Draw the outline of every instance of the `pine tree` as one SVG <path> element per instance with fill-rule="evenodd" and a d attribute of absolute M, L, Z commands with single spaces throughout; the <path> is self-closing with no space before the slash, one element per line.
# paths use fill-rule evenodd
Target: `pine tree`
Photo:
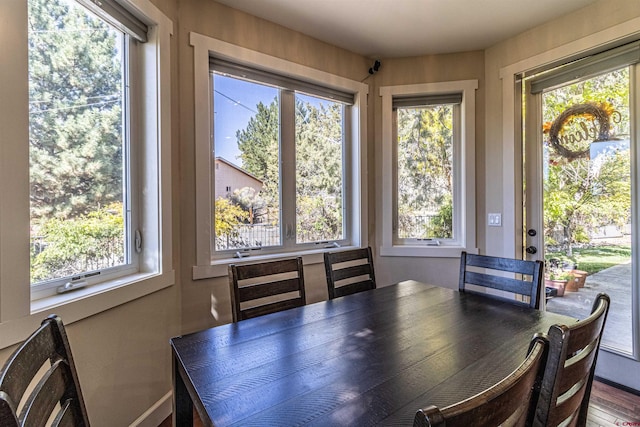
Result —
<path fill-rule="evenodd" d="M 29 147 L 30 161 L 32 254 L 31 261 L 31 279 L 33 283 L 123 264 L 124 259 L 123 174 L 123 77 L 122 68 L 123 36 L 74 1 L 68 0 L 28 0 L 29 14 L 29 86 L 30 128 Z"/>
<path fill-rule="evenodd" d="M 405 238 L 452 238 L 453 156 L 453 109 L 447 105 L 435 105 L 422 108 L 408 108 L 398 109 L 398 176 L 397 180 L 398 190 L 398 208 L 399 236 Z"/>
<path fill-rule="evenodd" d="M 296 154 L 296 207 L 297 239 L 298 243 L 315 241 L 341 239 L 343 234 L 342 201 L 342 187 L 343 183 L 342 166 L 343 162 L 342 155 L 343 146 L 342 129 L 342 106 L 337 103 L 322 104 L 317 107 L 304 99 L 296 99 L 296 112 L 295 146 Z M 256 106 L 256 115 L 251 118 L 245 129 L 238 132 L 236 136 L 244 169 L 261 179 L 264 184 L 262 195 L 270 218 L 278 218 L 280 192 L 278 104 L 275 99 L 268 107 L 261 103 Z"/>
<path fill-rule="evenodd" d="M 122 65 L 118 59 L 120 46 L 116 46 L 115 32 L 107 24 L 85 12 L 79 5 L 61 0 L 29 0 L 29 65 L 31 209 L 33 221 L 55 217 L 62 219 L 84 215 L 122 199 Z"/>
<path fill-rule="evenodd" d="M 336 102 L 327 106 L 322 104 L 318 107 L 298 99 L 296 108 L 296 218 L 298 243 L 341 239 L 343 233 L 342 222 L 342 185 L 343 181 L 342 168 L 342 106 Z"/>

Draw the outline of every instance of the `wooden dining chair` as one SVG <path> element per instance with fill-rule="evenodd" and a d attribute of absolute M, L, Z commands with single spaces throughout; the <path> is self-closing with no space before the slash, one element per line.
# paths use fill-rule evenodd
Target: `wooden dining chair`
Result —
<path fill-rule="evenodd" d="M 325 268 L 329 299 L 340 297 L 367 290 L 376 289 L 376 283 L 371 248 L 365 248 L 336 252 L 324 252 L 324 259 Z"/>
<path fill-rule="evenodd" d="M 233 318 L 234 322 L 296 307 L 306 305 L 302 258 L 298 257 L 290 259 L 262 263 L 238 265 L 233 264 L 228 267 L 231 294 Z"/>
<path fill-rule="evenodd" d="M 46 318 L 38 329 L 18 347 L 6 362 L 0 373 L 0 425 L 4 427 L 31 426 L 89 426 L 88 418 L 68 340 L 63 323 L 59 317 L 53 315 Z M 53 417 L 52 425 L 45 423 Z"/>
<path fill-rule="evenodd" d="M 540 395 L 533 426 L 558 426 L 559 424 L 573 426 L 585 426 L 592 384 L 596 365 L 597 355 L 610 304 L 610 299 L 608 295 L 601 293 L 595 299 L 592 310 L 591 315 L 585 319 L 569 326 L 563 325 L 553 325 L 548 331 L 549 347 L 549 355 L 541 387 Z"/>
<path fill-rule="evenodd" d="M 441 409 L 434 406 L 430 406 L 417 412 L 414 419 L 414 427 L 447 427 L 494 426 L 504 425 L 513 426 L 530 426 L 533 418 L 537 400 L 539 388 L 546 362 L 548 345 L 546 337 L 542 334 L 536 334 L 530 344 L 527 356 L 518 368 L 494 386 L 472 397 Z"/>
<path fill-rule="evenodd" d="M 459 287 L 460 292 L 474 292 L 466 285 L 473 285 L 513 293 L 515 298 L 507 298 L 511 303 L 527 305 L 532 308 L 539 308 L 541 291 L 543 284 L 543 264 L 540 260 L 532 261 L 481 255 L 476 255 L 462 252 L 460 264 Z M 517 300 L 515 296 L 521 296 L 528 297 L 528 301 Z M 493 294 L 482 293 L 483 296 L 493 296 Z M 511 277 L 503 275 L 507 272 Z M 513 278 L 513 274 L 518 275 Z"/>

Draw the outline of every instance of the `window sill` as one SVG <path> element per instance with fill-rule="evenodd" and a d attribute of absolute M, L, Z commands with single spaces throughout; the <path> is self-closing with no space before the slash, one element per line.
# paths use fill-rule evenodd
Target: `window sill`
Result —
<path fill-rule="evenodd" d="M 433 246 L 411 245 L 395 245 L 393 246 L 382 246 L 380 249 L 380 256 L 387 257 L 422 257 L 445 258 L 459 258 L 462 251 L 474 254 L 478 253 L 478 248 L 469 248 L 458 246 Z"/>
<path fill-rule="evenodd" d="M 240 258 L 228 258 L 212 260 L 211 265 L 197 265 L 192 268 L 192 276 L 193 280 L 207 279 L 209 278 L 226 277 L 228 274 L 228 265 L 236 263 L 242 263 L 255 262 L 255 263 L 272 261 L 301 256 L 303 259 L 303 265 L 319 264 L 324 262 L 324 252 L 355 249 L 359 246 L 344 246 L 339 248 L 332 248 L 312 249 L 301 251 L 278 253 L 274 253 L 262 255 L 256 255 Z"/>
<path fill-rule="evenodd" d="M 173 270 L 164 274 L 137 274 L 102 283 L 67 293 L 52 296 L 33 301 L 31 305 L 31 314 L 17 319 L 4 322 L 0 324 L 0 349 L 13 345 L 22 341 L 37 328 L 44 317 L 51 313 L 59 315 L 67 325 L 171 286 L 175 283 L 175 273 Z"/>

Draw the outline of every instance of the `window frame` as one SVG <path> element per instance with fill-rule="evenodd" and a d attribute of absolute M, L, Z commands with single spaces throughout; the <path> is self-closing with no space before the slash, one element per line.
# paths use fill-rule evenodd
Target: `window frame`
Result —
<path fill-rule="evenodd" d="M 523 52 L 520 56 L 526 58 L 502 65 L 499 69 L 499 79 L 493 89 L 500 95 L 501 101 L 496 99 L 496 117 L 493 121 L 499 125 L 494 133 L 502 143 L 495 150 L 501 152 L 500 162 L 502 169 L 501 179 L 502 183 L 501 199 L 504 206 L 519 206 L 523 204 L 522 195 L 523 178 L 522 173 L 521 131 L 520 102 L 517 77 L 529 72 L 578 59 L 591 52 L 596 53 L 619 45 L 622 40 L 637 40 L 640 36 L 640 16 L 594 33 L 545 50 L 541 53 Z M 599 365 L 608 367 L 617 366 L 609 372 L 608 380 L 631 387 L 637 385 L 637 376 L 630 379 L 629 372 L 637 372 L 637 362 L 630 358 L 604 350 L 598 354 Z M 521 256 L 524 245 L 521 233 L 509 233 L 505 232 L 487 246 L 487 250 L 505 257 L 516 257 Z M 523 226 L 522 208 L 503 212 L 501 225 L 508 230 L 520 230 Z M 640 354 L 640 341 L 635 342 L 634 355 Z M 640 141 L 640 128 L 636 127 L 632 132 Z M 640 97 L 636 97 L 634 106 L 640 111 Z M 640 154 L 637 150 L 632 161 L 640 162 Z M 633 301 L 638 301 L 637 295 Z"/>
<path fill-rule="evenodd" d="M 29 144 L 27 4 L 24 0 L 7 0 L 0 3 L 0 12 L 10 25 L 0 26 L 0 53 L 12 58 L 12 63 L 0 72 L 0 96 L 4 99 L 13 99 L 11 105 L 0 105 L 0 128 L 9 130 L 0 145 L 0 349 L 20 341 L 40 324 L 42 316 L 54 310 L 69 324 L 173 285 L 176 279 L 172 264 L 171 197 L 171 110 L 170 43 L 174 23 L 148 0 L 124 0 L 120 2 L 149 25 L 148 42 L 139 46 L 136 74 L 140 75 L 140 85 L 132 96 L 145 101 L 135 113 L 138 117 L 138 159 L 132 169 L 137 184 L 133 190 L 139 194 L 140 210 L 138 220 L 144 240 L 144 250 L 139 255 L 139 270 L 135 273 L 98 283 L 85 288 L 32 301 L 30 288 L 29 225 Z"/>
<path fill-rule="evenodd" d="M 462 251 L 476 253 L 475 178 L 475 92 L 478 87 L 478 80 L 456 81 L 379 87 L 382 106 L 382 189 L 381 205 L 382 219 L 380 229 L 382 240 L 380 256 L 443 257 L 458 257 Z M 440 244 L 436 246 L 432 241 L 420 241 L 416 239 L 398 239 L 393 225 L 396 221 L 396 194 L 397 158 L 395 154 L 397 142 L 394 123 L 396 115 L 393 110 L 393 99 L 403 97 L 425 97 L 451 94 L 462 93 L 462 100 L 460 106 L 460 129 L 456 132 L 459 136 L 454 142 L 454 178 L 454 236 L 453 240 L 438 239 Z"/>
<path fill-rule="evenodd" d="M 279 134 L 278 147 L 279 157 L 279 218 L 278 223 L 281 239 L 280 244 L 268 246 L 257 247 L 222 249 L 216 249 L 214 240 L 211 245 L 212 259 L 227 259 L 237 254 L 251 256 L 284 252 L 293 252 L 328 247 L 347 246 L 351 244 L 347 220 L 350 215 L 350 208 L 347 202 L 348 194 L 345 190 L 349 186 L 344 178 L 347 174 L 346 167 L 350 160 L 351 136 L 348 131 L 348 122 L 351 116 L 351 105 L 314 94 L 304 93 L 286 85 L 288 79 L 275 75 L 273 76 L 282 83 L 274 87 L 265 80 L 259 80 L 259 78 L 245 79 L 241 72 L 234 73 L 217 71 L 214 64 L 210 69 L 212 90 L 208 91 L 212 94 L 211 104 L 213 107 L 216 90 L 214 86 L 214 75 L 248 81 L 252 83 L 272 88 L 277 91 L 279 116 L 278 130 Z M 297 174 L 296 161 L 297 157 L 296 122 L 296 104 L 298 94 L 330 101 L 341 105 L 341 146 L 342 163 L 341 167 L 342 183 L 342 238 L 300 243 L 297 241 L 298 233 L 296 178 Z M 217 168 L 213 168 L 213 179 L 215 184 Z M 234 93 L 228 93 L 227 96 L 237 99 Z M 216 140 L 214 135 L 212 144 L 215 148 Z M 214 148 L 213 158 L 217 155 Z M 212 216 L 216 214 L 214 207 Z"/>
<path fill-rule="evenodd" d="M 58 288 L 66 283 L 78 284 L 83 283 L 88 286 L 138 273 L 139 269 L 139 256 L 134 247 L 134 236 L 139 227 L 139 213 L 138 192 L 133 189 L 137 187 L 137 178 L 134 172 L 140 166 L 136 164 L 138 158 L 137 154 L 138 148 L 136 142 L 140 139 L 139 124 L 139 117 L 135 114 L 142 107 L 138 105 L 138 97 L 132 97 L 137 91 L 140 85 L 141 75 L 134 75 L 139 61 L 141 48 L 138 38 L 133 36 L 121 25 L 117 25 L 114 17 L 105 17 L 101 10 L 95 10 L 94 4 L 87 5 L 81 0 L 75 0 L 75 7 L 81 8 L 88 14 L 108 25 L 114 30 L 121 34 L 120 47 L 123 64 L 121 90 L 122 101 L 123 174 L 121 178 L 123 186 L 123 199 L 122 197 L 124 228 L 123 241 L 124 247 L 124 260 L 120 265 L 94 270 L 83 271 L 72 275 L 45 280 L 35 283 L 31 282 L 31 300 L 33 301 L 48 297 L 55 296 Z"/>
<path fill-rule="evenodd" d="M 194 280 L 212 277 L 219 277 L 227 275 L 227 265 L 239 260 L 229 255 L 215 259 L 213 248 L 213 211 L 214 165 L 212 129 L 212 103 L 210 97 L 210 58 L 213 57 L 251 68 L 324 87 L 354 94 L 354 103 L 351 107 L 350 123 L 345 123 L 345 129 L 351 142 L 350 157 L 346 162 L 343 180 L 346 184 L 344 209 L 351 212 L 343 221 L 349 244 L 346 248 L 367 245 L 366 225 L 367 221 L 366 144 L 366 125 L 368 85 L 349 79 L 199 34 L 191 32 L 190 43 L 194 48 L 194 77 L 195 129 L 196 151 L 195 155 L 196 195 L 196 264 L 193 268 L 192 275 Z M 318 248 L 315 243 L 311 246 L 285 247 L 278 251 L 272 251 L 250 256 L 250 261 L 270 260 L 295 255 L 303 255 L 305 263 L 322 261 L 322 254 L 327 248 Z"/>
<path fill-rule="evenodd" d="M 397 111 L 401 108 L 409 108 L 420 109 L 425 107 L 446 105 L 451 107 L 452 113 L 452 143 L 453 195 L 452 206 L 460 206 L 460 168 L 455 166 L 460 164 L 460 153 L 461 137 L 460 133 L 461 121 L 461 103 L 429 103 L 431 104 L 416 105 L 412 107 L 394 107 L 392 112 L 393 118 L 393 179 L 392 188 L 397 189 L 392 192 L 393 200 L 393 224 L 392 228 L 393 236 L 393 241 L 395 245 L 419 245 L 438 246 L 443 244 L 447 246 L 459 244 L 461 238 L 459 231 L 460 227 L 455 227 L 462 219 L 460 209 L 453 209 L 453 219 L 452 217 L 454 238 L 446 238 L 436 237 L 424 239 L 413 237 L 400 237 L 398 230 L 398 168 L 398 116 Z"/>

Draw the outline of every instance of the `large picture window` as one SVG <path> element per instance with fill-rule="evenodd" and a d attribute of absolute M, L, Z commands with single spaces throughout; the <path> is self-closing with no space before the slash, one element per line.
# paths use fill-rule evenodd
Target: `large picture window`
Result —
<path fill-rule="evenodd" d="M 117 29 L 74 0 L 29 0 L 29 126 L 31 274 L 32 293 L 40 295 L 85 283 L 87 279 L 131 271 L 136 257 L 131 245 L 135 214 L 132 209 L 130 173 L 131 147 L 129 130 L 131 115 L 127 89 L 130 85 L 128 52 L 133 41 L 128 32 Z"/>
<path fill-rule="evenodd" d="M 5 133 L 0 154 L 0 323 L 0 345 L 8 346 L 24 338 L 40 321 L 41 312 L 54 309 L 70 323 L 156 291 L 173 284 L 170 193 L 171 183 L 170 59 L 168 47 L 174 24 L 148 0 L 12 0 L 0 2 L 0 14 L 13 24 L 1 28 L 0 46 L 12 61 L 0 75 L 2 99 L 13 100 L 0 106 L 0 121 Z"/>
<path fill-rule="evenodd" d="M 196 141 L 197 255 L 194 279 L 226 274 L 226 265 L 237 258 L 266 259 L 293 254 L 315 256 L 333 248 L 366 245 L 365 224 L 366 186 L 366 147 L 363 143 L 366 127 L 366 93 L 368 85 L 193 33 L 190 40 L 195 52 Z"/>
<path fill-rule="evenodd" d="M 326 91 L 325 95 L 312 95 L 296 89 L 297 83 L 277 76 L 237 69 L 228 64 L 217 66 L 215 60 L 212 67 L 214 146 L 215 158 L 214 215 L 215 249 L 218 254 L 230 250 L 244 255 L 253 251 L 312 245 L 345 244 L 343 217 L 343 185 L 345 149 L 349 145 L 344 132 L 344 115 L 353 102 L 353 95 L 339 94 L 341 101 L 335 100 L 335 92 Z M 323 87 L 307 89 L 323 94 Z"/>
<path fill-rule="evenodd" d="M 383 105 L 383 152 L 382 237 L 381 255 L 418 256 L 457 256 L 461 250 L 475 251 L 474 129 L 475 91 L 477 84 L 474 80 L 458 82 L 382 87 L 380 91 Z"/>
<path fill-rule="evenodd" d="M 127 53 L 132 42 L 128 34 L 115 28 L 73 0 L 29 0 L 29 143 L 30 181 L 31 282 L 35 293 L 64 283 L 79 283 L 87 278 L 107 274 L 131 265 L 134 257 L 129 243 L 132 230 L 130 175 L 129 103 L 125 88 L 129 86 L 128 61 Z"/>

